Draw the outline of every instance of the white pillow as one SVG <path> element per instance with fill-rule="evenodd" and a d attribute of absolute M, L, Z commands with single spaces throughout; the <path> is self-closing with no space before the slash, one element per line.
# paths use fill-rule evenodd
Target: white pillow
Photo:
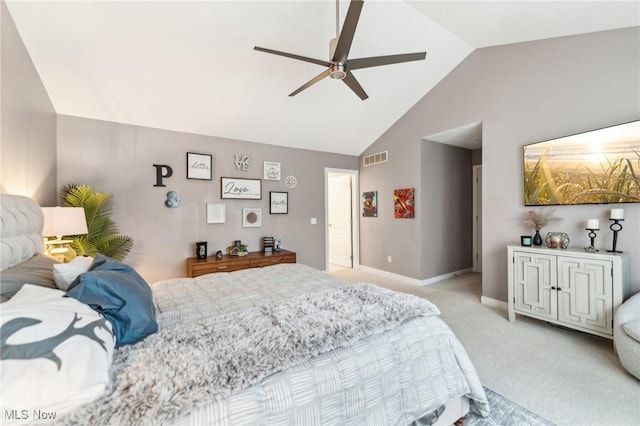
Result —
<path fill-rule="evenodd" d="M 80 274 L 88 271 L 93 261 L 93 257 L 79 256 L 67 263 L 59 263 L 53 265 L 53 272 L 54 280 L 58 288 L 66 292 L 69 286 Z"/>
<path fill-rule="evenodd" d="M 79 406 L 90 402 L 102 396 L 109 381 L 109 370 L 115 345 L 115 340 L 110 323 L 88 306 L 72 298 L 64 297 L 63 291 L 26 284 L 13 298 L 3 304 L 0 313 L 1 335 L 0 386 L 3 390 L 0 409 L 3 414 L 3 424 L 38 422 L 37 413 L 48 413 L 57 417 Z M 7 417 L 6 412 L 15 414 Z"/>

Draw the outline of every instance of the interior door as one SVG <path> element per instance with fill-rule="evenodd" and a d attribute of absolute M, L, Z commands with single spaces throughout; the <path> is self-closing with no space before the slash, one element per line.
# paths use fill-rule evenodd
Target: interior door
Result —
<path fill-rule="evenodd" d="M 339 175 L 329 176 L 328 183 L 329 205 L 328 203 L 329 249 L 329 263 L 348 268 L 353 268 L 352 245 L 352 226 L 351 222 L 352 208 L 352 188 L 351 176 L 347 174 Z"/>

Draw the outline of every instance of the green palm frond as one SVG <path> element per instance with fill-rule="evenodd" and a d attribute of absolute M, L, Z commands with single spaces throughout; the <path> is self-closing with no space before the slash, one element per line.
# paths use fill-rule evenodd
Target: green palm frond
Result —
<path fill-rule="evenodd" d="M 72 246 L 78 255 L 94 256 L 97 252 L 122 261 L 129 253 L 133 245 L 133 240 L 130 236 L 118 235 L 117 225 L 110 217 L 113 212 L 113 198 L 112 194 L 94 191 L 89 185 L 69 184 L 61 188 L 60 199 L 60 205 L 67 207 L 83 207 L 87 222 L 88 234 L 81 236 L 65 237 L 73 241 Z"/>

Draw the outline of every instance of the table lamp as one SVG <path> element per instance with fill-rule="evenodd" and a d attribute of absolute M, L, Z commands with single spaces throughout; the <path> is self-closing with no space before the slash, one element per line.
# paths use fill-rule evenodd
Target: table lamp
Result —
<path fill-rule="evenodd" d="M 70 245 L 73 241 L 69 239 L 63 240 L 61 236 L 78 235 L 87 234 L 88 230 L 84 211 L 84 207 L 43 207 L 44 221 L 43 237 L 55 237 L 55 239 L 45 239 L 45 254 L 61 262 L 67 263 L 76 257 L 76 253 Z"/>

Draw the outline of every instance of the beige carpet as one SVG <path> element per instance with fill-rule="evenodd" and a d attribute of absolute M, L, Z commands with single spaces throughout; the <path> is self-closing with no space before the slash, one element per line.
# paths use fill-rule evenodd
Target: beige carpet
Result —
<path fill-rule="evenodd" d="M 442 313 L 442 318 L 448 323 L 465 347 L 475 365 L 483 384 L 507 398 L 558 425 L 640 425 L 640 383 L 621 367 L 610 340 L 548 325 L 544 322 L 518 316 L 515 323 L 509 323 L 506 311 L 480 304 L 481 276 L 477 274 L 467 274 L 428 286 L 416 287 L 374 273 L 349 269 L 331 273 L 350 282 L 364 281 L 427 298 L 438 306 Z"/>

